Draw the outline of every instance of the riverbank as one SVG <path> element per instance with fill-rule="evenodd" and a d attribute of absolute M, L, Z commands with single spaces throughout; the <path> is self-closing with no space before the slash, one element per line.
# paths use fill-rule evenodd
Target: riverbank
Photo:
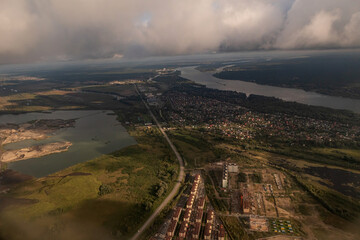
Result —
<path fill-rule="evenodd" d="M 209 88 L 221 90 L 228 90 L 246 94 L 246 96 L 255 95 L 270 97 L 274 97 L 289 102 L 295 102 L 308 105 L 317 106 L 341 110 L 349 110 L 356 113 L 360 113 L 360 100 L 319 94 L 314 92 L 307 92 L 301 89 L 278 87 L 258 84 L 253 82 L 249 82 L 237 80 L 225 80 L 212 75 L 210 72 L 202 72 L 196 69 L 193 65 L 192 67 L 183 67 L 176 69 L 182 72 L 180 76 L 184 78 L 205 86 Z"/>
<path fill-rule="evenodd" d="M 38 133 L 42 133 L 46 135 L 46 139 L 37 140 L 32 138 L 3 145 L 2 151 L 15 150 L 57 142 L 71 142 L 72 146 L 66 151 L 54 154 L 50 154 L 22 161 L 11 162 L 7 164 L 7 168 L 29 175 L 39 178 L 54 173 L 78 163 L 87 161 L 122 148 L 137 143 L 134 139 L 128 135 L 125 128 L 118 122 L 112 112 L 108 111 L 78 110 L 71 110 L 67 111 L 55 111 L 47 113 L 29 113 L 17 115 L 13 115 L 9 114 L 0 116 L 0 122 L 7 123 L 6 128 L 11 128 L 17 131 L 13 135 L 18 135 L 25 131 L 32 131 Z M 20 130 L 24 124 L 31 124 L 31 126 L 26 127 L 24 131 Z"/>
<path fill-rule="evenodd" d="M 0 125 L 0 146 L 8 144 L 22 141 L 27 140 L 41 140 L 47 138 L 49 134 L 50 134 L 59 129 L 64 128 L 74 127 L 75 123 L 74 119 L 67 120 L 57 119 L 42 119 L 40 120 L 30 121 L 26 123 L 18 124 L 6 124 Z"/>
<path fill-rule="evenodd" d="M 7 145 L 27 140 L 34 140 L 39 141 L 48 138 L 50 134 L 62 128 L 74 127 L 75 123 L 74 119 L 67 120 L 57 119 L 43 119 L 41 120 L 35 120 L 20 124 L 8 123 L 0 126 L 0 162 L 6 163 L 35 158 L 66 151 L 72 146 L 72 143 L 68 141 L 63 141 L 45 144 L 36 145 L 14 149 L 6 149 Z"/>
<path fill-rule="evenodd" d="M 68 150 L 72 144 L 73 143 L 67 142 L 54 142 L 56 143 L 51 143 L 47 144 L 34 146 L 15 150 L 8 150 L 2 153 L 0 157 L 0 161 L 5 163 L 17 161 L 24 160 L 32 158 L 36 158 L 44 156 L 51 154 L 63 152 Z"/>
<path fill-rule="evenodd" d="M 360 88 L 358 83 L 353 83 L 348 85 L 342 86 L 335 85 L 330 85 L 323 83 L 306 82 L 302 82 L 297 78 L 280 81 L 277 78 L 271 79 L 264 77 L 258 78 L 247 71 L 241 70 L 237 71 L 230 68 L 231 69 L 222 70 L 219 72 L 211 72 L 214 77 L 225 80 L 240 81 L 259 84 L 260 85 L 265 85 L 283 88 L 290 88 L 303 90 L 307 92 L 314 92 L 323 95 L 345 98 L 354 99 L 360 100 Z"/>

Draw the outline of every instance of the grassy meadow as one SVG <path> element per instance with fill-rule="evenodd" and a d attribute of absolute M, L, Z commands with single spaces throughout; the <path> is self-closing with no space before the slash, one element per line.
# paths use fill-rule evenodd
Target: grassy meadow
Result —
<path fill-rule="evenodd" d="M 24 183 L 9 193 L 12 198 L 34 200 L 32 204 L 25 204 L 11 205 L 3 210 L 0 216 L 0 230 L 5 238 L 19 239 L 28 237 L 28 232 L 26 228 L 18 227 L 19 231 L 10 231 L 16 224 L 25 225 L 30 224 L 38 230 L 39 234 L 56 239 L 60 228 L 62 233 L 78 231 L 72 226 L 77 226 L 79 222 L 98 228 L 97 232 L 103 232 L 104 236 L 122 238 L 127 238 L 131 236 L 146 218 L 161 202 L 172 188 L 178 173 L 178 167 L 174 157 L 157 129 L 140 127 L 136 129 L 131 129 L 130 134 L 136 138 L 138 144 L 84 163 L 78 164 L 69 168 L 47 177 L 33 180 Z M 38 234 L 33 239 L 40 239 Z"/>

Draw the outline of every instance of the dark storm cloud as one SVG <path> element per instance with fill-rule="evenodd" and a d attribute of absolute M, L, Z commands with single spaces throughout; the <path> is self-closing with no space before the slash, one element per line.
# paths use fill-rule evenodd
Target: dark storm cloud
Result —
<path fill-rule="evenodd" d="M 166 55 L 228 50 L 288 49 L 337 48 L 360 47 L 360 1 L 348 0 L 198 0 L 151 0 L 147 1 L 131 0 L 0 0 L 0 63 L 42 60 L 58 60 L 74 58 L 118 57 L 122 55 Z"/>

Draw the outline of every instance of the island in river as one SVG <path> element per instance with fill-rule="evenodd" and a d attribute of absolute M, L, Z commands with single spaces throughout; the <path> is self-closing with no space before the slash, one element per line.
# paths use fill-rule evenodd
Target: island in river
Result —
<path fill-rule="evenodd" d="M 3 145 L 19 142 L 26 140 L 39 140 L 43 139 L 48 138 L 50 134 L 61 128 L 73 127 L 75 123 L 74 119 L 65 120 L 59 119 L 43 119 L 39 120 L 36 120 L 21 124 L 8 124 L 0 126 L 0 144 L 1 148 L 0 153 L 0 161 L 5 163 L 40 157 L 43 156 L 55 153 L 63 152 L 68 150 L 72 144 L 71 142 L 67 141 L 63 141 L 37 145 L 22 148 L 18 149 L 3 149 Z"/>
<path fill-rule="evenodd" d="M 3 153 L 0 157 L 0 161 L 5 162 L 11 162 L 29 159 L 31 158 L 35 158 L 55 153 L 58 153 L 63 152 L 68 150 L 72 144 L 71 142 L 54 142 L 56 143 L 52 143 L 34 146 L 15 150 L 8 150 Z"/>

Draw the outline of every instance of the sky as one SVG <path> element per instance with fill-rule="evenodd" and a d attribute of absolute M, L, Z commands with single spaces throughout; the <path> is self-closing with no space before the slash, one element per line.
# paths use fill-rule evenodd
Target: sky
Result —
<path fill-rule="evenodd" d="M 360 48 L 360 0 L 0 0 L 0 64 L 46 61 L 76 60 L 98 58 L 112 58 L 177 55 L 215 52 L 283 49 L 323 49 Z"/>

